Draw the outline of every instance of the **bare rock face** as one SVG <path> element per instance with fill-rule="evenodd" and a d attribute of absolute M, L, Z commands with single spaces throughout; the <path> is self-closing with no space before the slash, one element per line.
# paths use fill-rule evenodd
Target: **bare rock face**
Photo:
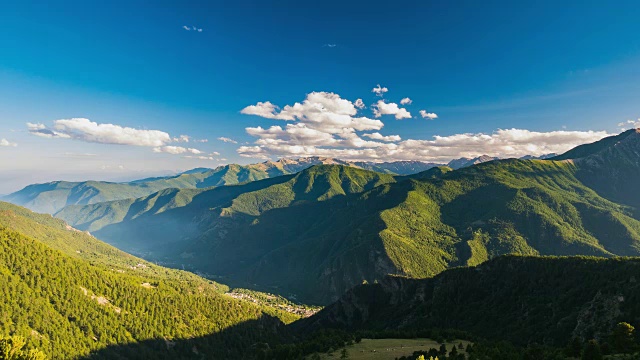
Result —
<path fill-rule="evenodd" d="M 599 291 L 590 302 L 584 305 L 578 315 L 576 327 L 572 333 L 573 337 L 585 341 L 592 338 L 599 340 L 604 338 L 610 333 L 622 313 L 620 308 L 624 301 L 624 296 L 620 294 L 610 295 L 604 295 Z"/>

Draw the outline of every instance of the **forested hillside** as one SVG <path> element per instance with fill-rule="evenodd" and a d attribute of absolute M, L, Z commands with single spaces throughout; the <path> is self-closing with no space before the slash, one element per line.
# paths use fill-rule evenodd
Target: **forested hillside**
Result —
<path fill-rule="evenodd" d="M 287 314 L 224 295 L 228 288 L 186 272 L 166 269 L 125 254 L 82 233 L 65 227 L 61 221 L 0 202 L 0 300 L 0 335 L 19 335 L 28 339 L 29 345 L 39 348 L 50 358 L 71 358 L 88 355 L 101 349 L 100 356 L 106 358 L 117 358 L 118 354 L 131 358 L 237 358 L 249 350 L 252 342 L 276 339 L 283 326 L 282 322 L 267 313 L 290 318 Z M 123 350 L 113 344 L 137 344 L 136 351 L 127 355 L 118 352 Z M 203 337 L 207 338 L 191 343 L 187 339 Z M 175 343 L 183 345 L 174 348 Z"/>

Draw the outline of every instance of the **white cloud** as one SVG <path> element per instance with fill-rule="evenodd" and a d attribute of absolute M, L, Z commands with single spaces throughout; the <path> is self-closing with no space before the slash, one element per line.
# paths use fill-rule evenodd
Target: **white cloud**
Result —
<path fill-rule="evenodd" d="M 420 110 L 420 112 L 419 112 L 422 118 L 426 119 L 433 120 L 439 117 L 438 116 L 438 115 L 434 113 L 429 113 L 425 110 Z"/>
<path fill-rule="evenodd" d="M 69 138 L 82 141 L 94 143 L 125 145 L 157 147 L 162 146 L 172 141 L 172 139 L 168 133 L 157 130 L 143 130 L 111 124 L 99 124 L 84 118 L 67 119 L 55 120 L 52 127 L 48 127 L 43 124 L 37 124 L 27 123 L 28 131 L 32 134 L 39 136 L 51 138 Z"/>
<path fill-rule="evenodd" d="M 185 135 L 180 135 L 179 137 L 173 138 L 173 142 L 183 142 L 187 143 L 192 139 L 189 136 Z"/>
<path fill-rule="evenodd" d="M 401 141 L 401 137 L 398 135 L 396 135 L 384 136 L 378 132 L 374 132 L 376 133 L 364 134 L 361 136 L 366 137 L 367 137 L 374 140 L 378 140 L 385 141 L 394 142 Z"/>
<path fill-rule="evenodd" d="M 304 127 L 331 134 L 337 134 L 349 132 L 356 130 L 360 131 L 369 130 L 379 130 L 383 125 L 381 121 L 362 117 L 355 117 L 357 111 L 356 107 L 351 101 L 341 98 L 338 94 L 327 92 L 311 92 L 302 103 L 296 103 L 292 105 L 286 105 L 281 111 L 277 111 L 278 107 L 269 102 L 260 102 L 255 105 L 248 106 L 241 111 L 244 114 L 260 116 L 269 119 L 275 119 L 291 121 L 296 121 Z"/>
<path fill-rule="evenodd" d="M 285 106 L 282 110 L 278 111 L 276 106 L 267 102 L 245 108 L 243 112 L 252 115 L 259 114 L 268 119 L 276 119 L 293 121 L 285 126 L 272 126 L 266 129 L 260 126 L 245 128 L 248 134 L 258 138 L 252 146 L 242 146 L 237 150 L 242 156 L 262 158 L 268 157 L 266 149 L 278 153 L 302 154 L 307 153 L 322 153 L 317 147 L 368 148 L 384 147 L 390 145 L 383 142 L 370 141 L 359 138 L 357 131 L 378 130 L 384 126 L 381 121 L 364 117 L 356 117 L 358 104 L 342 98 L 337 94 L 328 92 L 311 92 L 303 102 Z M 267 103 L 266 111 L 255 109 L 264 108 Z"/>
<path fill-rule="evenodd" d="M 359 98 L 354 102 L 354 106 L 359 109 L 364 109 L 365 107 L 365 105 L 362 99 Z"/>
<path fill-rule="evenodd" d="M 396 120 L 399 120 L 407 118 L 411 118 L 411 114 L 404 108 L 400 108 L 397 104 L 393 103 L 385 103 L 384 100 L 379 100 L 375 106 L 373 111 L 376 118 L 380 117 L 383 115 L 395 115 Z"/>
<path fill-rule="evenodd" d="M 400 104 L 403 105 L 412 104 L 412 100 L 410 98 L 406 97 L 406 98 L 401 99 Z"/>
<path fill-rule="evenodd" d="M 324 47 L 334 48 L 338 45 L 335 44 L 324 44 Z"/>
<path fill-rule="evenodd" d="M 201 143 L 207 143 L 208 141 L 208 139 L 195 139 L 192 141 L 196 142 Z"/>
<path fill-rule="evenodd" d="M 350 160 L 384 161 L 405 160 L 418 160 L 444 163 L 458 157 L 474 157 L 485 154 L 498 157 L 520 157 L 526 155 L 533 155 L 537 156 L 550 153 L 561 153 L 578 145 L 596 141 L 610 134 L 603 131 L 567 131 L 537 132 L 521 129 L 498 130 L 492 133 L 458 134 L 447 136 L 436 136 L 429 140 L 402 139 L 397 135 L 385 136 L 378 132 L 362 132 L 382 129 L 384 125 L 381 121 L 364 117 L 357 117 L 357 101 L 353 103 L 333 93 L 314 92 L 309 94 L 303 102 L 285 106 L 280 110 L 269 102 L 259 103 L 253 106 L 259 108 L 268 103 L 267 111 L 254 111 L 244 112 L 252 115 L 263 114 L 262 118 L 291 121 L 284 126 L 276 125 L 268 127 L 259 126 L 246 128 L 247 133 L 256 138 L 254 143 L 239 147 L 237 151 L 240 156 L 265 159 L 276 157 L 326 156 Z M 387 104 L 380 100 L 373 109 L 381 114 L 392 114 L 399 118 L 411 117 L 409 113 L 395 104 Z M 436 119 L 437 115 L 425 112 L 421 116 Z"/>
<path fill-rule="evenodd" d="M 248 106 L 241 110 L 241 113 L 247 115 L 253 115 L 271 119 L 292 120 L 294 119 L 290 118 L 284 118 L 279 116 L 276 112 L 279 108 L 267 100 L 266 102 L 259 102 L 255 105 Z"/>
<path fill-rule="evenodd" d="M 194 148 L 188 148 L 177 146 L 160 146 L 162 147 L 157 147 L 153 148 L 153 152 L 159 153 L 163 153 L 174 154 L 174 155 L 179 154 L 189 153 L 194 154 L 202 154 L 202 151 L 199 150 Z"/>
<path fill-rule="evenodd" d="M 484 154 L 491 156 L 506 158 L 511 157 L 521 157 L 525 155 L 532 155 L 537 156 L 552 153 L 562 153 L 576 146 L 596 141 L 610 135 L 604 131 L 563 131 L 537 132 L 521 129 L 500 129 L 491 134 L 479 133 L 475 134 L 469 133 L 446 136 L 434 136 L 434 140 L 407 140 L 399 143 L 399 152 L 407 161 L 412 153 L 415 160 L 438 161 L 446 161 L 461 157 L 474 157 Z"/>
<path fill-rule="evenodd" d="M 3 138 L 1 139 L 0 140 L 0 147 L 16 147 L 17 145 L 18 144 L 9 141 Z"/>
<path fill-rule="evenodd" d="M 384 87 L 381 87 L 379 83 L 377 86 L 372 89 L 372 92 L 376 94 L 376 96 L 378 96 L 382 97 L 384 94 L 384 93 L 388 92 L 388 88 Z"/>
<path fill-rule="evenodd" d="M 202 32 L 203 30 L 202 28 L 198 28 L 194 26 L 189 27 L 189 26 L 184 25 L 182 28 L 187 31 L 191 31 Z"/>
<path fill-rule="evenodd" d="M 230 143 L 237 144 L 237 141 L 234 140 L 230 138 L 226 137 L 218 137 L 217 140 L 227 143 Z"/>
<path fill-rule="evenodd" d="M 636 120 L 626 120 L 628 121 L 618 123 L 618 127 L 620 127 L 622 131 L 623 130 L 635 128 L 640 128 L 640 118 Z"/>
<path fill-rule="evenodd" d="M 39 124 L 30 123 L 26 123 L 28 131 L 30 134 L 46 138 L 70 138 L 70 136 L 66 134 L 47 128 L 44 124 L 38 123 Z"/>

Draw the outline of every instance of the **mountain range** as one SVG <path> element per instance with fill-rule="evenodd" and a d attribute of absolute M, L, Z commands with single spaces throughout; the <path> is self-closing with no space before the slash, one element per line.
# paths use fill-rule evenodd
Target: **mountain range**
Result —
<path fill-rule="evenodd" d="M 445 166 L 435 166 L 421 172 L 405 175 L 376 172 L 345 164 L 316 164 L 294 173 L 228 185 L 185 189 L 167 188 L 142 197 L 65 207 L 53 217 L 0 201 L 0 334 L 19 335 L 52 358 L 263 359 L 298 359 L 314 352 L 340 348 L 357 336 L 414 336 L 448 329 L 479 341 L 505 341 L 522 346 L 541 344 L 554 348 L 595 339 L 605 344 L 619 322 L 640 323 L 639 260 L 622 256 L 640 256 L 640 202 L 633 185 L 640 181 L 640 130 L 632 130 L 545 160 L 515 159 L 488 161 L 455 170 Z M 305 320 L 272 304 L 276 296 L 241 290 L 228 295 L 229 287 L 221 283 L 265 290 L 329 306 Z M 164 267 L 157 263 L 199 271 L 215 282 L 187 272 Z M 185 175 L 202 174 L 206 169 L 196 169 Z"/>
<path fill-rule="evenodd" d="M 229 164 L 212 169 L 208 168 L 196 168 L 174 176 L 150 178 L 121 183 L 98 181 L 71 182 L 61 181 L 30 185 L 21 190 L 2 197 L 2 200 L 26 207 L 37 212 L 54 214 L 69 205 L 84 205 L 108 201 L 142 197 L 167 188 L 203 188 L 236 184 L 278 176 L 296 173 L 313 165 L 324 164 L 344 165 L 367 170 L 397 175 L 407 175 L 417 173 L 444 164 L 428 163 L 417 161 L 374 162 L 346 161 L 332 158 L 314 157 L 292 159 L 284 158 L 279 160 L 247 165 Z M 485 155 L 474 159 L 464 158 L 453 160 L 447 165 L 455 169 L 495 159 Z"/>
<path fill-rule="evenodd" d="M 626 193 L 640 180 L 640 131 L 631 130 L 612 138 L 580 147 L 550 160 L 527 160 L 511 159 L 485 162 L 453 171 L 445 167 L 435 167 L 420 173 L 404 176 L 395 176 L 342 165 L 315 165 L 298 173 L 235 185 L 201 189 L 166 189 L 145 197 L 86 205 L 67 206 L 55 215 L 78 229 L 85 230 L 124 250 L 171 266 L 188 268 L 216 276 L 235 286 L 249 286 L 297 296 L 307 302 L 327 304 L 355 285 L 378 280 L 389 274 L 420 278 L 431 277 L 451 267 L 477 264 L 503 254 L 551 255 L 640 256 L 640 225 L 637 210 L 640 206 L 638 195 Z"/>

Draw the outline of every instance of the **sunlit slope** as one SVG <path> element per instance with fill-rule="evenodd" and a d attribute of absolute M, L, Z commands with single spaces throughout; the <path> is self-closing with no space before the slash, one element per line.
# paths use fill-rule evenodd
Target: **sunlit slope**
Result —
<path fill-rule="evenodd" d="M 141 342 L 135 358 L 174 358 L 193 355 L 191 346 L 186 350 L 157 345 L 175 340 L 204 337 L 196 343 L 198 352 L 210 358 L 237 358 L 242 356 L 242 349 L 228 345 L 234 342 L 250 341 L 276 335 L 279 321 L 265 315 L 263 311 L 274 312 L 250 303 L 234 299 L 223 294 L 228 288 L 186 272 L 162 268 L 121 252 L 83 233 L 67 229 L 62 222 L 47 215 L 34 214 L 15 206 L 0 202 L 0 333 L 22 335 L 51 358 L 71 358 L 88 355 L 92 351 L 104 349 L 111 345 Z M 255 326 L 245 327 L 241 334 L 225 330 L 248 321 L 255 321 Z M 101 354 L 108 354 L 110 350 L 102 350 Z"/>

